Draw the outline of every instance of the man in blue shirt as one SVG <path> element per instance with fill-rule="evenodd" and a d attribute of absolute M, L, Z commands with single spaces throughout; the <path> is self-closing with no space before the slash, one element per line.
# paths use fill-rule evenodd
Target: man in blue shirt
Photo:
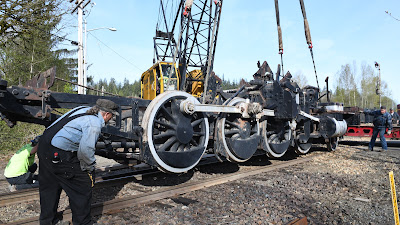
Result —
<path fill-rule="evenodd" d="M 40 138 L 38 151 L 39 163 L 39 178 L 40 186 L 39 186 L 41 210 L 40 219 L 40 224 L 54 224 L 59 220 L 56 216 L 61 190 L 65 191 L 69 198 L 70 207 L 72 211 L 72 218 L 73 224 L 93 224 L 91 217 L 91 208 L 92 188 L 94 185 L 94 171 L 96 162 L 95 155 L 95 145 L 101 132 L 101 128 L 117 113 L 118 105 L 109 100 L 103 99 L 99 99 L 92 108 L 86 107 L 78 107 L 65 114 L 48 127 Z"/>
<path fill-rule="evenodd" d="M 387 145 L 386 140 L 384 136 L 386 129 L 387 128 L 388 128 L 388 132 L 386 132 L 390 135 L 393 128 L 392 127 L 392 119 L 389 113 L 386 112 L 386 107 L 382 105 L 380 110 L 379 110 L 367 112 L 366 113 L 374 116 L 373 122 L 374 126 L 373 132 L 370 143 L 369 144 L 369 150 L 372 151 L 375 144 L 376 139 L 378 135 L 379 134 L 381 142 L 382 148 L 385 152 L 387 149 Z"/>

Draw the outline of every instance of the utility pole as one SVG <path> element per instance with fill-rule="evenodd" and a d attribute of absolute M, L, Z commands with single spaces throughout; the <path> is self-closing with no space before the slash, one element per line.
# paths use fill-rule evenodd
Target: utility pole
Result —
<path fill-rule="evenodd" d="M 77 10 L 78 16 L 78 85 L 83 85 L 78 87 L 78 94 L 85 94 L 86 92 L 84 87 L 81 87 L 86 85 L 86 83 L 84 77 L 84 64 L 83 35 L 83 9 L 92 1 L 90 0 L 75 0 L 75 1 L 76 7 L 73 9 L 72 14 L 74 14 Z M 71 4 L 74 0 L 70 0 Z"/>
<path fill-rule="evenodd" d="M 86 50 L 87 44 L 87 23 L 85 18 L 84 22 L 85 26 L 84 30 L 85 38 L 84 50 L 83 67 L 83 85 L 86 87 L 87 87 L 87 54 Z M 83 90 L 83 94 L 87 95 L 86 94 L 86 88 Z"/>
<path fill-rule="evenodd" d="M 78 49 L 78 84 L 83 85 L 84 85 L 83 72 L 84 74 L 83 67 L 83 36 L 83 29 L 82 25 L 83 19 L 83 12 L 82 8 L 78 6 L 78 44 L 79 42 Z M 82 86 L 78 86 L 78 94 L 84 94 L 84 89 Z"/>
<path fill-rule="evenodd" d="M 381 88 L 381 79 L 380 64 L 376 62 L 375 61 L 375 66 L 378 70 L 379 72 L 379 76 L 377 85 L 376 90 L 376 94 L 379 95 L 379 107 L 381 107 L 381 93 L 382 95 Z"/>

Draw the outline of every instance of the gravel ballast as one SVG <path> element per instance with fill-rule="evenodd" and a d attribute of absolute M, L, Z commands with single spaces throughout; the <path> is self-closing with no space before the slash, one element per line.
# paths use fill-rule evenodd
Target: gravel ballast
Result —
<path fill-rule="evenodd" d="M 400 160 L 400 148 L 390 148 L 388 152 L 373 152 L 365 151 L 366 146 L 345 146 L 341 145 L 335 152 L 326 152 L 325 147 L 314 147 L 309 155 L 314 157 L 310 162 L 248 177 L 227 183 L 188 193 L 171 198 L 134 206 L 126 209 L 103 214 L 94 218 L 98 224 L 285 224 L 294 219 L 306 216 L 310 224 L 394 224 L 389 180 L 388 175 L 389 171 L 393 171 L 397 182 L 400 178 L 399 164 Z M 124 197 L 169 186 L 187 182 L 192 182 L 213 177 L 267 165 L 277 160 L 270 160 L 264 156 L 258 156 L 243 164 L 222 163 L 200 167 L 183 175 L 162 174 L 146 177 L 141 181 L 128 183 L 110 188 L 97 189 L 93 197 L 94 202 L 100 202 L 111 199 Z M 40 211 L 38 201 L 4 207 L 0 209 L 0 223 L 8 222 L 33 216 L 38 216 Z M 64 196 L 60 203 L 60 210 L 68 207 L 68 199 Z M 293 154 L 289 154 L 284 160 L 297 157 Z"/>

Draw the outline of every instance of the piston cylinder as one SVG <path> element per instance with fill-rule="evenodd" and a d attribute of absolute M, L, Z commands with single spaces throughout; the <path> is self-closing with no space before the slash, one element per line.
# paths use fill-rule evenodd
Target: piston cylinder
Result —
<path fill-rule="evenodd" d="M 319 130 L 320 134 L 325 138 L 339 137 L 344 135 L 346 133 L 347 129 L 347 124 L 345 120 L 339 121 L 332 117 L 326 116 L 322 117 L 320 117 Z"/>

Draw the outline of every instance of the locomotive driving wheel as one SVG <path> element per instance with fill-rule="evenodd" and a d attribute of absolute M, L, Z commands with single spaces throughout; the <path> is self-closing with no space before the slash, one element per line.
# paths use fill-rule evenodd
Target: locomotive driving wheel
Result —
<path fill-rule="evenodd" d="M 195 166 L 200 160 L 205 151 L 209 137 L 209 126 L 207 116 L 203 113 L 195 113 L 191 115 L 185 114 L 180 111 L 180 103 L 186 99 L 190 99 L 196 103 L 200 103 L 193 96 L 185 92 L 177 91 L 168 91 L 159 95 L 150 103 L 145 112 L 143 117 L 142 126 L 144 130 L 143 141 L 147 143 L 151 154 L 161 170 L 176 173 L 186 172 Z"/>
<path fill-rule="evenodd" d="M 226 155 L 227 160 L 234 162 L 243 162 L 248 160 L 254 154 L 257 149 L 260 137 L 259 134 L 258 123 L 253 119 L 241 118 L 241 114 L 230 114 L 224 113 L 221 117 L 217 122 L 217 127 L 218 141 L 221 143 Z M 228 106 L 234 106 L 246 101 L 242 98 L 235 98 L 229 102 Z"/>
<path fill-rule="evenodd" d="M 282 157 L 286 152 L 290 144 L 292 136 L 292 132 L 290 126 L 290 121 L 281 121 L 272 119 L 270 120 L 265 120 L 261 122 L 262 147 L 266 151 L 268 156 L 275 158 Z"/>
<path fill-rule="evenodd" d="M 326 143 L 327 145 L 328 151 L 334 151 L 336 150 L 338 145 L 339 139 L 338 137 L 331 137 L 330 139 L 329 137 L 327 141 L 326 139 Z"/>
<path fill-rule="evenodd" d="M 311 148 L 312 147 L 312 143 L 308 142 L 311 140 L 309 140 L 305 143 L 301 143 L 299 139 L 296 139 L 295 142 L 295 148 L 294 148 L 296 153 L 299 154 L 307 154 Z"/>

